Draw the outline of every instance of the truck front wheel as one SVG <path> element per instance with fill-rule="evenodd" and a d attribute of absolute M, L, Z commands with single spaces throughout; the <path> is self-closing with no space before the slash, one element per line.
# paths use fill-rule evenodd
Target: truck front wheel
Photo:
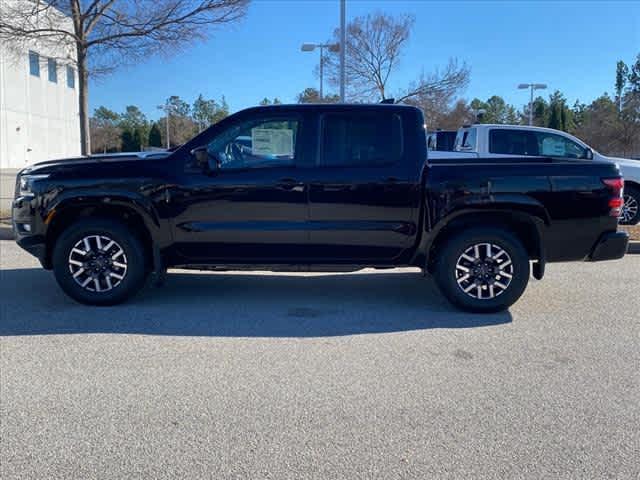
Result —
<path fill-rule="evenodd" d="M 126 226 L 116 221 L 105 219 L 86 219 L 72 225 L 63 232 L 55 243 L 52 259 L 54 273 L 57 281 L 64 292 L 80 303 L 95 305 L 111 305 L 123 302 L 138 291 L 143 285 L 147 276 L 146 259 L 142 245 L 137 236 L 128 230 Z"/>
<path fill-rule="evenodd" d="M 530 273 L 529 257 L 524 247 L 517 237 L 505 230 L 494 228 L 473 228 L 454 235 L 446 239 L 437 255 L 435 274 L 436 281 L 441 291 L 450 302 L 463 310 L 480 313 L 496 312 L 507 308 L 517 301 L 527 287 Z"/>

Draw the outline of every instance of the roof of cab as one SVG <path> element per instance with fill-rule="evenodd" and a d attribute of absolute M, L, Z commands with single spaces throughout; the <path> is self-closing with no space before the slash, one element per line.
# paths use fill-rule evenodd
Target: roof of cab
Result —
<path fill-rule="evenodd" d="M 312 110 L 324 110 L 341 111 L 388 109 L 397 110 L 420 110 L 416 107 L 403 104 L 384 104 L 380 103 L 370 104 L 346 103 L 304 103 L 302 104 L 282 104 L 250 107 L 236 113 L 255 112 L 263 112 L 268 110 L 275 111 L 289 111 Z"/>

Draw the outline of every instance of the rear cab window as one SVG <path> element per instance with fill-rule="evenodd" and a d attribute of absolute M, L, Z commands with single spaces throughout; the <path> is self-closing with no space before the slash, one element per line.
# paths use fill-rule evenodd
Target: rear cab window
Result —
<path fill-rule="evenodd" d="M 463 132 L 460 145 L 460 149 L 463 150 L 473 151 L 476 150 L 476 138 L 477 134 L 476 129 L 472 128 Z"/>

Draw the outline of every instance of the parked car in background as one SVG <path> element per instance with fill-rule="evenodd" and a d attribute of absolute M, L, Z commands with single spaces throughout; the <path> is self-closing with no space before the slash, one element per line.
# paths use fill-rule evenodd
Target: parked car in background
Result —
<path fill-rule="evenodd" d="M 478 158 L 495 158 L 516 156 L 562 158 L 593 161 L 606 161 L 618 164 L 625 182 L 624 189 L 624 202 L 619 220 L 621 225 L 634 225 L 640 222 L 640 161 L 606 156 L 601 154 L 577 138 L 565 132 L 547 128 L 516 125 L 492 124 L 475 124 L 460 128 L 457 132 L 454 144 L 454 152 L 439 154 L 438 158 L 455 158 L 460 159 L 467 155 Z"/>
<path fill-rule="evenodd" d="M 427 132 L 427 146 L 429 151 L 453 151 L 457 131 L 453 130 L 437 130 L 436 132 Z"/>
<path fill-rule="evenodd" d="M 628 234 L 617 231 L 617 219 L 622 203 L 622 180 L 617 166 L 609 162 L 533 157 L 524 159 L 519 155 L 455 161 L 428 159 L 423 115 L 418 108 L 396 105 L 304 105 L 254 107 L 227 117 L 164 158 L 139 161 L 137 157 L 75 159 L 40 163 L 19 172 L 13 204 L 13 225 L 18 244 L 37 257 L 45 268 L 52 269 L 61 288 L 78 302 L 100 305 L 120 303 L 138 291 L 152 271 L 161 278 L 166 268 L 350 271 L 368 267 L 385 269 L 400 266 L 415 266 L 433 274 L 442 292 L 455 306 L 478 313 L 506 309 L 523 294 L 531 274 L 541 280 L 548 262 L 620 259 L 627 250 Z"/>

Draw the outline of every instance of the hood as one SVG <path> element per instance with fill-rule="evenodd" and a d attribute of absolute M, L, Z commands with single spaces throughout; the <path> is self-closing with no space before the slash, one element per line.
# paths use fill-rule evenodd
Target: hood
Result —
<path fill-rule="evenodd" d="M 97 165 L 120 163 L 136 161 L 137 162 L 147 162 L 157 160 L 159 158 L 146 158 L 135 153 L 129 154 L 117 154 L 97 155 L 82 157 L 74 157 L 50 160 L 39 162 L 24 168 L 18 174 L 39 174 L 70 170 L 74 170 L 78 168 L 89 167 Z"/>
<path fill-rule="evenodd" d="M 640 160 L 627 159 L 623 158 L 615 157 L 604 157 L 605 159 L 619 164 L 620 165 L 624 165 L 626 166 L 640 168 Z"/>

